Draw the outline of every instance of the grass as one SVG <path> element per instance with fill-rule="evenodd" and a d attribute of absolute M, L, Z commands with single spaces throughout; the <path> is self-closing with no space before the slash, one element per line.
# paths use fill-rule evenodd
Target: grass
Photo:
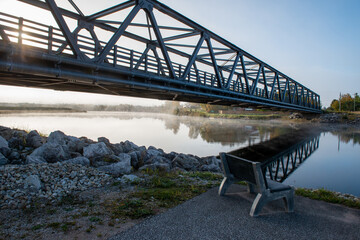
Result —
<path fill-rule="evenodd" d="M 199 172 L 192 173 L 172 172 L 168 173 L 163 171 L 146 170 L 142 173 L 147 174 L 149 179 L 138 184 L 136 191 L 132 192 L 124 198 L 107 204 L 107 208 L 112 212 L 112 218 L 126 218 L 137 219 L 147 217 L 155 214 L 164 208 L 170 208 L 182 203 L 208 190 L 209 188 L 214 186 L 214 180 L 218 184 L 222 177 L 218 174 Z M 193 178 L 198 178 L 209 181 L 207 182 L 200 182 Z"/>
<path fill-rule="evenodd" d="M 360 209 L 360 202 L 359 200 L 349 199 L 343 197 L 331 191 L 329 191 L 324 189 L 310 190 L 312 189 L 297 188 L 296 190 L 296 194 L 300 196 L 301 196 L 316 200 L 321 200 L 326 202 L 339 204 L 347 206 L 353 208 Z"/>

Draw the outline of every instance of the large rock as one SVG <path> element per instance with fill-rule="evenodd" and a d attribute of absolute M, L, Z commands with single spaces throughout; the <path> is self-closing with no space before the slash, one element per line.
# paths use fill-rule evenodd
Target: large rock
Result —
<path fill-rule="evenodd" d="M 24 163 L 29 164 L 43 164 L 47 163 L 45 159 L 43 157 L 39 156 L 34 156 L 28 155 L 26 158 L 26 162 Z"/>
<path fill-rule="evenodd" d="M 47 140 L 47 143 L 52 143 L 56 144 L 61 145 L 65 148 L 68 148 L 68 151 L 73 152 L 82 152 L 83 148 L 84 147 L 88 145 L 83 141 L 82 140 L 72 136 L 68 136 L 63 133 L 64 132 L 59 131 L 55 131 L 50 134 Z"/>
<path fill-rule="evenodd" d="M 131 173 L 132 168 L 131 165 L 131 159 L 130 155 L 126 154 L 125 154 L 121 156 L 122 160 L 121 162 L 114 163 L 106 166 L 102 166 L 97 168 L 99 170 L 116 177 L 122 175 Z"/>
<path fill-rule="evenodd" d="M 12 137 L 8 142 L 8 144 L 9 148 L 21 150 L 25 149 L 24 148 L 25 143 L 24 140 L 17 137 Z"/>
<path fill-rule="evenodd" d="M 24 188 L 27 188 L 31 190 L 32 191 L 36 191 L 40 190 L 42 186 L 41 185 L 41 181 L 38 175 L 31 175 L 27 177 L 24 181 Z"/>
<path fill-rule="evenodd" d="M 8 148 L 9 146 L 8 147 L 8 143 L 1 135 L 0 138 L 0 148 L 5 147 L 3 148 Z"/>
<path fill-rule="evenodd" d="M 83 156 L 89 159 L 97 158 L 101 157 L 99 158 L 107 157 L 113 154 L 113 152 L 108 148 L 104 142 L 101 142 L 97 143 L 91 144 L 83 149 Z"/>
<path fill-rule="evenodd" d="M 44 144 L 40 147 L 34 150 L 30 155 L 31 156 L 38 156 L 44 158 L 48 163 L 52 163 L 69 159 L 70 157 L 68 150 L 61 145 L 54 143 L 56 142 L 52 142 L 50 143 L 46 143 Z"/>
<path fill-rule="evenodd" d="M 139 168 L 139 172 L 140 171 L 148 169 L 153 170 L 153 171 L 158 170 L 162 171 L 169 172 L 171 168 L 170 164 L 166 163 L 157 163 L 159 162 L 156 163 L 146 164 L 143 166 Z"/>
<path fill-rule="evenodd" d="M 0 166 L 2 166 L 8 164 L 9 161 L 8 160 L 4 155 L 0 153 Z"/>
<path fill-rule="evenodd" d="M 172 162 L 172 166 L 174 167 L 178 167 L 186 170 L 189 171 L 189 170 L 194 171 L 197 169 L 200 163 L 199 162 L 195 157 L 188 155 L 182 154 L 180 154 L 174 158 Z"/>
<path fill-rule="evenodd" d="M 77 157 L 75 158 L 63 161 L 62 163 L 77 164 L 85 166 L 89 166 L 90 164 L 90 160 L 88 158 L 84 157 Z"/>
<path fill-rule="evenodd" d="M 139 147 L 135 144 L 133 142 L 126 140 L 128 141 L 126 141 L 122 143 L 121 142 L 123 149 L 123 151 L 126 153 L 128 153 L 132 151 L 136 151 Z"/>
<path fill-rule="evenodd" d="M 34 130 L 29 133 L 28 134 L 26 138 L 26 142 L 27 146 L 34 148 L 36 148 L 40 147 L 43 143 L 42 138 L 36 130 Z"/>
<path fill-rule="evenodd" d="M 7 127 L 0 126 L 0 136 L 7 140 L 9 140 L 12 136 L 13 130 Z"/>

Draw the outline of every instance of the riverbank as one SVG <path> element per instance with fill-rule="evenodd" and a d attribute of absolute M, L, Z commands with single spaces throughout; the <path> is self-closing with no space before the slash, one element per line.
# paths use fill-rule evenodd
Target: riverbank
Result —
<path fill-rule="evenodd" d="M 161 213 L 172 207 L 206 191 L 211 187 L 218 186 L 222 178 L 219 160 L 214 157 L 199 157 L 192 155 L 172 152 L 168 153 L 154 147 L 142 147 L 128 141 L 112 144 L 105 138 L 99 138 L 97 142 L 85 137 L 78 138 L 66 135 L 58 130 L 47 136 L 41 136 L 35 131 L 28 132 L 21 130 L 0 127 L 0 148 L 2 156 L 0 161 L 3 165 L 0 169 L 1 174 L 0 221 L 0 238 L 9 239 L 47 239 L 51 238 L 60 239 L 103 239 L 129 228 L 147 217 Z M 347 199 L 351 202 L 359 202 L 357 198 L 338 194 L 337 199 Z M 319 192 L 322 197 L 326 200 L 326 194 Z M 317 191 L 311 191 L 314 197 Z"/>

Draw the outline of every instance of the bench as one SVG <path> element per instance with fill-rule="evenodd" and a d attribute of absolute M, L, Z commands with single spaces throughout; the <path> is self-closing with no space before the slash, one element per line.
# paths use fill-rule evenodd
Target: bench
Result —
<path fill-rule="evenodd" d="M 285 205 L 286 212 L 293 212 L 294 204 L 294 188 L 290 186 L 265 178 L 263 174 L 261 163 L 251 161 L 225 153 L 220 153 L 220 157 L 222 162 L 224 174 L 225 176 L 219 188 L 219 195 L 224 196 L 230 185 L 236 181 L 245 181 L 248 186 L 248 192 L 253 193 L 258 193 L 252 205 L 250 212 L 250 216 L 254 217 L 258 216 L 262 208 L 268 203 L 268 202 L 283 198 Z"/>

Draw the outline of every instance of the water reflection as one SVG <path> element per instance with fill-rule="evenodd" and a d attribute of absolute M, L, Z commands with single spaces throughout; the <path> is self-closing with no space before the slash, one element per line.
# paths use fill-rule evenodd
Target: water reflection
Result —
<path fill-rule="evenodd" d="M 279 136 L 267 141 L 251 146 L 231 151 L 230 154 L 253 161 L 259 162 L 261 163 L 264 175 L 274 181 L 282 182 L 289 176 L 319 148 L 320 132 L 309 131 L 307 128 L 303 130 L 298 130 L 285 134 Z"/>

